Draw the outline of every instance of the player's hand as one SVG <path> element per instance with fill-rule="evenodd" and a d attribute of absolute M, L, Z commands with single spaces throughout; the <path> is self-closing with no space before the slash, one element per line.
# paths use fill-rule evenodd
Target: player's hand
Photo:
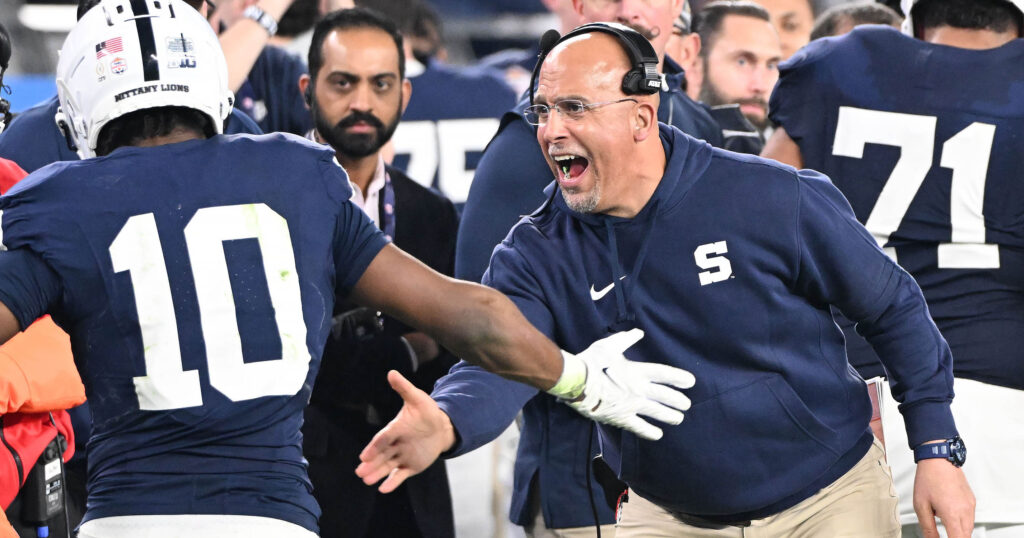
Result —
<path fill-rule="evenodd" d="M 440 455 L 455 443 L 455 435 L 451 421 L 428 394 L 416 387 L 395 370 L 388 372 L 388 380 L 394 390 L 402 397 L 404 404 L 397 416 L 386 427 L 376 434 L 360 455 L 361 462 L 355 472 L 367 485 L 371 485 L 386 477 L 378 490 L 384 494 L 394 490 L 405 480 L 429 467 Z"/>
<path fill-rule="evenodd" d="M 677 389 L 691 388 L 695 382 L 694 376 L 688 371 L 662 364 L 629 361 L 623 356 L 623 352 L 643 337 L 644 333 L 639 328 L 628 331 L 617 333 L 595 342 L 583 352 L 574 356 L 565 352 L 566 360 L 579 359 L 586 364 L 586 380 L 581 397 L 565 402 L 581 414 L 593 420 L 625 429 L 645 439 L 656 440 L 662 437 L 663 431 L 640 416 L 645 416 L 670 425 L 677 425 L 685 418 L 682 412 L 690 408 L 690 400 Z"/>
<path fill-rule="evenodd" d="M 969 538 L 973 532 L 976 501 L 962 470 L 945 459 L 926 459 L 918 462 L 914 486 L 913 503 L 924 538 L 940 538 L 936 527 L 935 516 L 940 518 L 947 532 L 948 538 Z"/>

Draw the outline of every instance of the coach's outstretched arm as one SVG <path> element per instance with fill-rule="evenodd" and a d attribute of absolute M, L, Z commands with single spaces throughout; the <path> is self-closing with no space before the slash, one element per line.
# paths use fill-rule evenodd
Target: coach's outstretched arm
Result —
<path fill-rule="evenodd" d="M 621 353 L 642 336 L 641 330 L 621 333 L 598 342 L 578 355 L 563 352 L 527 321 L 511 301 L 499 292 L 484 286 L 449 278 L 435 272 L 395 247 L 388 245 L 376 256 L 353 289 L 352 299 L 385 312 L 433 336 L 444 346 L 466 360 L 504 377 L 528 384 L 566 400 L 577 401 L 576 410 L 595 420 L 630 430 L 644 438 L 658 439 L 662 431 L 639 416 L 643 415 L 673 425 L 680 423 L 690 402 L 682 393 L 664 387 L 689 388 L 694 384 L 693 376 L 686 371 L 660 364 L 631 363 L 628 376 L 618 375 L 624 368 L 612 368 L 627 362 Z"/>

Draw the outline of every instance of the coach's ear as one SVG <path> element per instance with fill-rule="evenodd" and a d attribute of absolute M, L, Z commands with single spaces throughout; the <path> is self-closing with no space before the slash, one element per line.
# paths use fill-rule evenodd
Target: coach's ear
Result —
<path fill-rule="evenodd" d="M 658 136 L 657 104 L 657 100 L 646 96 L 638 98 L 638 102 L 634 109 L 635 112 L 633 116 L 633 137 L 636 142 L 646 140 L 649 136 Z"/>

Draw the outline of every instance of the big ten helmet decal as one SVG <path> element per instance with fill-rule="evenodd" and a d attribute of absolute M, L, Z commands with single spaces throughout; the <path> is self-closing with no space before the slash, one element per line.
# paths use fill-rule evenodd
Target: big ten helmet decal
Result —
<path fill-rule="evenodd" d="M 197 110 L 210 118 L 218 134 L 222 132 L 224 120 L 231 111 L 233 96 L 228 86 L 226 61 L 216 36 L 209 24 L 196 10 L 179 0 L 104 0 L 87 12 L 68 35 L 61 50 L 57 68 L 57 84 L 60 107 L 55 119 L 82 159 L 94 156 L 99 133 L 109 121 L 141 109 L 169 106 L 180 106 Z"/>
<path fill-rule="evenodd" d="M 629 58 L 631 68 L 623 77 L 621 88 L 626 95 L 651 94 L 659 93 L 662 86 L 661 76 L 658 70 L 659 58 L 651 43 L 641 34 L 621 24 L 600 22 L 581 25 L 560 38 L 554 30 L 550 30 L 542 36 L 539 57 L 532 74 L 530 86 L 530 100 L 533 104 L 536 82 L 543 62 L 550 51 L 560 43 L 579 35 L 595 32 L 610 34 L 618 40 Z"/>
<path fill-rule="evenodd" d="M 900 8 L 905 17 L 901 27 L 903 33 L 912 37 L 917 37 L 914 25 L 911 14 L 912 7 L 922 0 L 900 0 Z M 1019 11 L 1024 15 L 1024 0 L 1004 0 L 1005 2 L 1014 6 Z"/>

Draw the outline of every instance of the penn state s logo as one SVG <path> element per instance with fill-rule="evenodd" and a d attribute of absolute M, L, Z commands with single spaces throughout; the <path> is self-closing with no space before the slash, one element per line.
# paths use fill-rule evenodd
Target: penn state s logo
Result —
<path fill-rule="evenodd" d="M 698 246 L 694 253 L 694 258 L 697 266 L 705 271 L 698 273 L 700 284 L 703 286 L 725 280 L 731 277 L 732 273 L 731 262 L 724 256 L 728 251 L 726 240 Z"/>

